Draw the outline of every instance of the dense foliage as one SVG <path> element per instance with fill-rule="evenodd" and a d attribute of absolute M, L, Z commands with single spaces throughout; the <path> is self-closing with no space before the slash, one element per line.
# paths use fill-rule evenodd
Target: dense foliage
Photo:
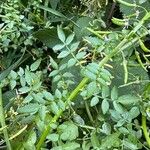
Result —
<path fill-rule="evenodd" d="M 150 21 L 150 0 L 116 0 L 112 1 L 104 0 L 1 0 L 0 3 L 0 149 L 17 150 L 92 150 L 125 150 L 150 149 L 149 124 L 150 126 L 150 75 L 149 71 L 150 63 Z"/>

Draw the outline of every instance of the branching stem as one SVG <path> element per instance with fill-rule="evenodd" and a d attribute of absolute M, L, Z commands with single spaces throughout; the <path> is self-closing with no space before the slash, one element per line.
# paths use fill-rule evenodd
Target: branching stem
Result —
<path fill-rule="evenodd" d="M 142 115 L 142 127 L 144 135 L 149 147 L 150 147 L 150 139 L 149 134 L 147 129 L 146 120 L 146 116 Z"/>
<path fill-rule="evenodd" d="M 129 40 L 131 36 L 135 34 L 141 27 L 142 25 L 145 21 L 145 20 L 149 19 L 150 15 L 150 12 L 146 14 L 143 18 L 127 36 L 121 41 L 117 47 L 116 47 L 107 55 L 100 61 L 99 66 L 102 67 L 114 56 L 116 56 L 114 55 L 122 50 L 125 50 L 127 48 L 131 46 L 131 44 L 135 43 L 140 39 L 135 37 L 132 41 L 130 40 Z M 55 123 L 59 118 L 62 115 L 63 111 L 64 110 L 60 110 L 53 118 L 49 123 L 44 131 L 41 136 L 39 141 L 36 146 L 36 149 L 39 150 L 40 150 L 41 147 L 44 142 L 44 141 L 46 138 L 46 137 L 50 132 L 51 128 L 51 124 Z M 72 91 L 65 104 L 65 106 L 68 106 L 73 99 L 75 98 L 82 88 L 84 88 L 87 83 L 89 80 L 86 76 L 73 91 Z M 142 34 L 140 38 L 141 38 L 147 35 L 150 32 L 146 32 Z M 123 48 L 124 46 L 124 49 Z"/>

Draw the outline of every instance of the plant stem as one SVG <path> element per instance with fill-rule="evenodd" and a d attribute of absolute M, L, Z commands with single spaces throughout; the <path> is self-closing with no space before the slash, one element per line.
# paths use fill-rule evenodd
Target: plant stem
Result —
<path fill-rule="evenodd" d="M 142 115 L 142 127 L 144 135 L 149 147 L 150 147 L 150 139 L 149 134 L 147 130 L 146 120 L 146 116 Z"/>
<path fill-rule="evenodd" d="M 2 98 L 2 90 L 0 86 L 0 122 L 3 129 L 4 127 L 3 131 L 4 137 L 7 147 L 8 150 L 12 150 L 11 147 L 11 145 L 9 139 L 7 128 L 5 128 L 6 126 L 4 112 Z"/>
<path fill-rule="evenodd" d="M 40 150 L 41 147 L 45 139 L 48 134 L 49 133 L 50 133 L 51 128 L 51 124 L 55 123 L 62 114 L 63 112 L 64 111 L 60 109 L 59 111 L 53 118 L 49 123 L 44 131 L 41 136 L 39 141 L 36 146 L 36 149 L 39 150 Z M 75 97 L 84 86 L 88 81 L 88 78 L 84 78 L 80 83 L 72 92 L 68 98 L 68 99 L 65 103 L 65 107 L 69 105 L 70 101 Z"/>
<path fill-rule="evenodd" d="M 94 121 L 90 111 L 89 106 L 86 100 L 85 101 L 85 105 L 86 111 L 91 123 L 95 122 Z"/>
<path fill-rule="evenodd" d="M 120 50 L 123 50 L 127 48 L 130 46 L 131 46 L 131 41 L 130 43 L 128 39 L 132 36 L 131 35 L 135 34 L 136 31 L 140 29 L 145 20 L 147 20 L 150 16 L 150 12 L 147 14 L 143 17 L 143 18 L 127 36 L 120 42 L 118 46 L 113 49 L 109 54 L 100 61 L 99 66 L 102 67 L 118 52 L 120 52 Z M 46 138 L 46 137 L 50 132 L 51 128 L 51 124 L 56 122 L 62 114 L 63 112 L 63 110 L 59 110 L 58 114 L 55 115 L 52 120 L 51 120 L 42 134 L 39 141 L 36 146 L 37 150 L 41 150 L 40 149 L 43 143 Z M 72 100 L 76 97 L 79 92 L 86 84 L 89 80 L 87 77 L 83 78 L 82 80 L 77 87 L 73 90 L 65 103 L 65 107 L 69 105 Z M 139 36 L 137 39 L 135 36 L 135 40 L 132 40 L 133 43 L 132 44 L 137 42 L 139 40 Z M 146 32 L 142 34 L 141 37 L 145 36 L 150 33 L 148 32 Z M 123 48 L 124 46 L 124 49 Z"/>

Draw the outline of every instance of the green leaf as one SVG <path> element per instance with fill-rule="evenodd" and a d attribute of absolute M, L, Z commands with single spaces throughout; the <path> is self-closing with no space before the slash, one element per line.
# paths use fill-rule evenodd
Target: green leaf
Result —
<path fill-rule="evenodd" d="M 26 81 L 24 77 L 20 77 L 20 83 L 23 88 L 26 84 Z"/>
<path fill-rule="evenodd" d="M 105 80 L 100 77 L 101 78 L 97 78 L 97 81 L 101 84 L 103 85 L 101 86 L 107 86 L 107 84 Z"/>
<path fill-rule="evenodd" d="M 119 130 L 120 132 L 126 135 L 130 133 L 129 132 L 125 127 L 120 127 Z"/>
<path fill-rule="evenodd" d="M 17 83 L 16 80 L 10 80 L 10 82 L 11 90 L 12 90 L 16 87 Z"/>
<path fill-rule="evenodd" d="M 116 125 L 116 127 L 120 127 L 124 125 L 126 123 L 126 119 L 125 118 L 121 118 L 120 121 L 119 119 Z"/>
<path fill-rule="evenodd" d="M 59 70 L 55 70 L 53 71 L 49 74 L 49 78 L 50 77 L 56 76 L 59 72 Z"/>
<path fill-rule="evenodd" d="M 80 52 L 76 54 L 76 58 L 79 59 L 83 59 L 86 54 L 86 52 Z"/>
<path fill-rule="evenodd" d="M 63 100 L 59 99 L 58 104 L 59 108 L 63 110 L 64 112 L 65 110 L 65 102 Z"/>
<path fill-rule="evenodd" d="M 53 9 L 40 5 L 41 6 L 37 6 L 40 8 L 53 14 L 54 15 L 58 16 L 59 17 L 66 18 L 63 14 Z"/>
<path fill-rule="evenodd" d="M 28 94 L 25 98 L 23 102 L 25 104 L 31 102 L 33 98 L 31 95 L 32 94 Z"/>
<path fill-rule="evenodd" d="M 66 69 L 67 65 L 67 63 L 62 63 L 60 67 L 59 66 L 59 70 L 61 70 L 61 71 L 65 69 Z M 66 57 L 65 61 L 67 59 Z M 62 62 L 64 60 L 63 58 Z"/>
<path fill-rule="evenodd" d="M 10 99 L 14 99 L 15 100 L 15 99 L 17 96 L 17 94 L 15 90 L 8 90 L 10 91 L 3 92 L 2 98 L 3 100 L 3 104 L 5 108 L 5 110 L 7 110 L 13 105 L 11 104 L 15 101 L 12 100 Z"/>
<path fill-rule="evenodd" d="M 104 80 L 110 84 L 111 83 L 110 76 L 107 75 L 109 74 L 106 74 L 103 72 L 98 73 L 100 74 L 100 77 L 104 79 Z"/>
<path fill-rule="evenodd" d="M 121 119 L 122 118 L 119 112 L 118 112 L 114 110 L 110 110 L 111 117 L 115 120 L 117 120 L 117 121 Z"/>
<path fill-rule="evenodd" d="M 61 0 L 50 0 L 50 2 L 52 9 L 56 9 L 57 6 L 60 1 Z"/>
<path fill-rule="evenodd" d="M 13 64 L 10 66 L 5 70 L 0 73 L 0 81 L 1 81 L 8 75 L 10 74 L 8 73 L 12 72 L 10 71 L 16 68 L 18 66 L 22 59 L 24 55 L 24 52 L 19 59 Z"/>
<path fill-rule="evenodd" d="M 30 87 L 32 84 L 32 80 L 33 80 L 31 72 L 27 69 L 25 69 L 25 80 Z"/>
<path fill-rule="evenodd" d="M 35 93 L 37 94 L 33 93 L 32 94 L 32 95 L 35 101 L 41 104 L 45 104 L 45 100 L 43 98 L 43 94 L 41 93 Z"/>
<path fill-rule="evenodd" d="M 74 115 L 73 116 L 73 121 L 78 124 L 81 125 L 85 125 L 85 122 L 81 116 L 77 114 L 76 114 Z"/>
<path fill-rule="evenodd" d="M 49 134 L 47 137 L 47 139 L 53 142 L 57 142 L 59 138 L 59 135 L 54 133 L 53 134 Z"/>
<path fill-rule="evenodd" d="M 62 78 L 60 77 L 62 76 L 58 75 L 53 78 L 53 82 L 56 82 L 60 80 Z"/>
<path fill-rule="evenodd" d="M 82 146 L 82 150 L 90 150 L 92 146 L 91 142 L 87 141 L 83 141 Z"/>
<path fill-rule="evenodd" d="M 53 49 L 55 51 L 57 51 L 62 49 L 66 46 L 63 44 L 58 44 L 54 46 Z"/>
<path fill-rule="evenodd" d="M 11 78 L 15 80 L 17 77 L 18 76 L 17 73 L 12 70 L 11 69 L 10 76 Z"/>
<path fill-rule="evenodd" d="M 94 149 L 99 148 L 100 144 L 99 142 L 99 138 L 97 137 L 96 133 L 93 132 L 91 135 L 91 142 Z"/>
<path fill-rule="evenodd" d="M 67 64 L 67 66 L 68 68 L 74 66 L 76 64 L 76 60 L 73 58 L 69 59 L 69 60 Z"/>
<path fill-rule="evenodd" d="M 33 130 L 30 132 L 29 131 L 29 135 L 27 141 L 23 143 L 24 148 L 30 150 L 35 150 L 36 148 L 35 149 L 35 144 L 37 137 L 36 138 L 36 134 Z"/>
<path fill-rule="evenodd" d="M 55 91 L 55 97 L 59 99 L 63 98 L 62 97 L 62 96 L 61 92 L 57 89 Z"/>
<path fill-rule="evenodd" d="M 139 4 L 145 3 L 147 0 L 139 0 Z"/>
<path fill-rule="evenodd" d="M 94 81 L 92 82 L 90 82 L 87 86 L 87 92 L 86 97 L 89 98 L 93 95 L 98 94 L 100 92 L 99 87 L 98 87 L 96 82 Z"/>
<path fill-rule="evenodd" d="M 32 90 L 34 91 L 38 91 L 40 88 L 42 84 L 42 82 L 33 82 Z"/>
<path fill-rule="evenodd" d="M 109 109 L 109 103 L 107 99 L 104 99 L 102 102 L 101 106 L 103 114 L 106 114 Z"/>
<path fill-rule="evenodd" d="M 43 91 L 43 96 L 47 99 L 45 100 L 53 101 L 54 100 L 54 96 L 49 92 L 45 91 Z"/>
<path fill-rule="evenodd" d="M 70 78 L 75 77 L 69 72 L 65 72 L 62 76 L 66 78 Z"/>
<path fill-rule="evenodd" d="M 80 147 L 80 144 L 73 142 L 69 142 L 71 143 L 68 143 L 64 145 L 63 146 L 63 150 L 75 150 Z"/>
<path fill-rule="evenodd" d="M 33 63 L 30 67 L 31 71 L 33 71 L 37 70 L 41 63 L 41 59 L 39 59 Z"/>
<path fill-rule="evenodd" d="M 105 135 L 110 135 L 111 133 L 111 125 L 108 123 L 104 122 L 103 126 L 102 124 L 102 128 L 101 132 L 107 134 Z"/>
<path fill-rule="evenodd" d="M 57 26 L 57 30 L 58 38 L 64 43 L 66 39 L 65 34 L 61 27 L 59 26 Z"/>
<path fill-rule="evenodd" d="M 137 118 L 140 113 L 140 111 L 138 107 L 132 107 L 130 111 L 129 112 L 132 119 L 136 118 L 136 116 Z"/>
<path fill-rule="evenodd" d="M 116 86 L 114 86 L 111 91 L 111 98 L 113 101 L 117 99 L 118 97 L 118 90 Z"/>
<path fill-rule="evenodd" d="M 111 73 L 107 70 L 103 68 L 101 68 L 101 72 L 102 72 L 107 75 L 107 76 L 112 77 Z"/>
<path fill-rule="evenodd" d="M 56 102 L 52 102 L 51 105 L 51 109 L 54 114 L 57 114 L 59 110 L 58 106 L 57 106 Z"/>
<path fill-rule="evenodd" d="M 69 136 L 68 132 L 63 132 L 60 136 L 61 139 L 65 141 L 67 141 L 68 140 L 70 136 Z"/>
<path fill-rule="evenodd" d="M 105 138 L 103 138 L 101 144 L 99 148 L 103 150 L 105 150 L 109 149 L 113 147 L 115 147 L 117 146 L 115 145 L 120 146 L 121 142 L 120 144 L 119 135 L 121 134 L 117 132 L 115 133 L 114 133 L 110 135 L 109 135 Z"/>
<path fill-rule="evenodd" d="M 23 124 L 30 124 L 35 121 L 36 115 L 34 115 L 30 114 L 30 115 L 26 117 L 21 119 L 20 123 Z"/>
<path fill-rule="evenodd" d="M 61 133 L 62 132 L 60 136 L 61 139 L 65 141 L 67 140 L 71 141 L 77 138 L 79 134 L 78 131 L 78 127 L 74 124 L 71 122 L 66 122 L 59 126 L 59 129 L 61 129 Z"/>
<path fill-rule="evenodd" d="M 23 68 L 19 67 L 18 75 L 20 76 L 20 77 L 24 75 L 24 71 Z"/>
<path fill-rule="evenodd" d="M 86 36 L 85 38 L 88 42 L 89 43 L 94 47 L 98 46 L 103 45 L 102 39 L 101 41 L 98 37 L 96 37 Z"/>
<path fill-rule="evenodd" d="M 19 89 L 20 94 L 23 94 L 28 92 L 32 89 L 29 87 L 25 86 Z"/>
<path fill-rule="evenodd" d="M 99 65 L 96 63 L 91 63 L 89 64 L 88 64 L 87 68 L 86 66 L 87 70 L 88 70 L 94 74 L 98 74 L 99 70 Z"/>
<path fill-rule="evenodd" d="M 56 44 L 60 43 L 60 40 L 58 39 L 57 32 L 56 28 L 52 28 L 48 29 L 42 29 L 33 33 L 33 36 L 42 42 L 47 46 L 51 48 L 53 48 Z"/>
<path fill-rule="evenodd" d="M 125 147 L 130 149 L 131 150 L 137 150 L 138 149 L 137 145 L 134 144 L 128 141 L 124 140 L 123 139 L 123 144 Z"/>
<path fill-rule="evenodd" d="M 47 111 L 45 110 L 47 110 L 46 106 L 41 106 L 39 110 L 39 115 L 41 120 L 44 121 L 46 116 Z"/>
<path fill-rule="evenodd" d="M 114 100 L 113 105 L 116 111 L 120 113 L 121 114 L 125 112 L 125 110 L 122 106 L 122 105 L 118 103 L 115 101 Z"/>
<path fill-rule="evenodd" d="M 70 34 L 67 38 L 65 42 L 67 46 L 68 45 L 73 41 L 75 34 L 74 33 Z"/>
<path fill-rule="evenodd" d="M 50 62 L 52 67 L 57 70 L 58 68 L 58 66 L 55 60 L 51 57 L 50 58 Z"/>
<path fill-rule="evenodd" d="M 58 56 L 57 58 L 63 58 L 69 55 L 70 53 L 67 51 L 62 51 Z"/>
<path fill-rule="evenodd" d="M 61 146 L 57 146 L 51 149 L 52 150 L 78 150 L 76 149 L 80 148 L 80 144 L 73 142 L 69 142 L 65 144 L 64 144 Z"/>
<path fill-rule="evenodd" d="M 74 31 L 76 36 L 79 41 L 82 37 L 87 36 L 91 34 L 87 29 L 87 27 L 90 27 L 90 23 L 92 20 L 92 18 L 88 17 L 82 17 L 78 19 L 76 23 L 78 26 L 74 26 Z"/>
<path fill-rule="evenodd" d="M 35 103 L 31 103 L 29 104 L 28 104 L 24 106 L 18 108 L 17 111 L 19 113 L 35 113 L 39 110 L 40 106 L 39 104 Z"/>
<path fill-rule="evenodd" d="M 76 51 L 80 43 L 81 42 L 78 42 L 71 44 L 70 48 L 71 52 L 72 52 Z"/>
<path fill-rule="evenodd" d="M 99 98 L 96 96 L 92 98 L 90 104 L 91 107 L 96 106 L 99 102 Z"/>
<path fill-rule="evenodd" d="M 110 93 L 109 88 L 106 84 L 105 86 L 102 86 L 102 98 L 104 98 L 108 97 Z"/>
<path fill-rule="evenodd" d="M 129 105 L 138 103 L 141 99 L 138 97 L 134 95 L 126 94 L 128 95 L 123 95 L 118 98 L 117 102 L 118 102 L 124 105 Z"/>
<path fill-rule="evenodd" d="M 20 3 L 25 7 L 27 7 L 28 4 L 28 0 L 19 0 Z"/>
<path fill-rule="evenodd" d="M 91 79 L 92 80 L 96 80 L 97 78 L 97 76 L 93 73 L 90 71 L 86 69 L 83 71 L 84 76 L 85 76 Z"/>

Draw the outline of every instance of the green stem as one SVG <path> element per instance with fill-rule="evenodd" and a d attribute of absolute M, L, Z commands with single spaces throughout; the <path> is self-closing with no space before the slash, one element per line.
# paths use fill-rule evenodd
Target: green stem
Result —
<path fill-rule="evenodd" d="M 49 123 L 44 131 L 41 136 L 39 141 L 36 146 L 36 149 L 39 150 L 40 150 L 41 146 L 43 143 L 45 139 L 48 134 L 49 133 L 50 133 L 51 128 L 51 124 L 55 123 L 62 114 L 63 112 L 63 110 L 59 110 L 59 111 L 53 118 Z M 79 92 L 84 86 L 88 81 L 88 78 L 84 78 L 80 83 L 72 92 L 68 98 L 69 99 L 65 102 L 65 106 L 68 106 L 70 102 Z"/>
<path fill-rule="evenodd" d="M 147 130 L 146 120 L 146 116 L 142 115 L 142 127 L 144 135 L 149 147 L 150 147 L 150 139 L 149 134 Z"/>
<path fill-rule="evenodd" d="M 3 131 L 4 137 L 7 147 L 8 150 L 12 150 L 11 147 L 11 145 L 9 139 L 7 128 L 5 128 L 6 126 L 4 112 L 3 108 L 2 95 L 2 90 L 0 87 L 0 122 L 3 129 L 4 127 Z"/>
<path fill-rule="evenodd" d="M 76 57 L 72 51 L 71 53 L 71 49 L 66 45 L 66 47 L 72 56 L 80 66 L 82 69 L 82 64 L 81 66 L 80 62 Z M 65 43 L 64 42 L 64 44 L 65 44 Z"/>
<path fill-rule="evenodd" d="M 89 106 L 86 100 L 85 101 L 85 106 L 87 114 L 92 124 L 94 121 L 90 111 Z"/>
<path fill-rule="evenodd" d="M 144 21 L 150 17 L 149 13 L 147 14 L 146 14 L 136 27 L 121 41 L 119 45 L 110 52 L 109 55 L 108 55 L 101 60 L 99 64 L 100 67 L 103 67 L 110 59 L 111 58 L 118 52 L 121 50 L 125 50 L 123 49 L 122 48 L 122 47 L 129 48 L 127 47 L 132 45 L 131 44 L 129 41 L 128 43 L 128 38 L 130 38 L 130 36 L 134 34 L 137 30 L 141 28 L 141 24 L 145 22 Z M 36 146 L 37 150 L 41 150 L 40 149 L 43 143 L 46 138 L 46 136 L 50 133 L 51 127 L 50 125 L 53 123 L 55 123 L 62 114 L 63 112 L 63 110 L 60 110 L 53 118 L 49 123 L 44 131 L 41 136 L 39 141 Z M 87 77 L 85 77 L 74 90 L 73 90 L 68 98 L 69 99 L 65 102 L 65 106 L 68 106 L 70 103 L 75 97 L 79 92 L 86 84 L 89 80 Z M 146 35 L 150 33 L 146 32 L 141 36 L 141 37 Z M 133 41 L 132 42 L 134 41 L 134 43 L 138 41 L 136 40 L 139 40 L 139 38 L 135 40 L 131 40 Z"/>
<path fill-rule="evenodd" d="M 47 11 L 44 10 L 44 18 L 46 22 L 47 19 Z M 50 0 L 45 0 L 44 6 L 47 7 L 48 7 L 49 1 Z"/>

